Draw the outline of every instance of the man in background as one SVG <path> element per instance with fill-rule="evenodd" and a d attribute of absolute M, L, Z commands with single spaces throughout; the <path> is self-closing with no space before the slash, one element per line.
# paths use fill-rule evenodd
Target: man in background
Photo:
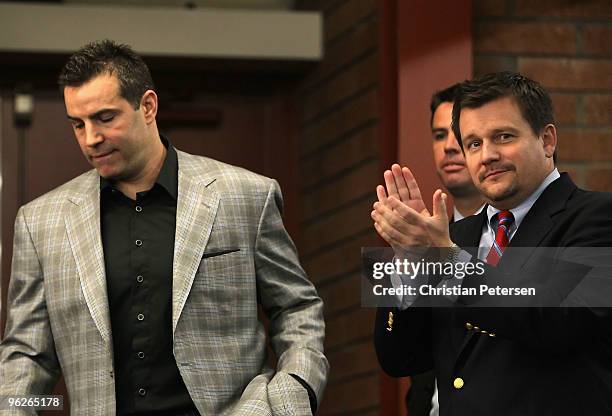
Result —
<path fill-rule="evenodd" d="M 0 397 L 45 394 L 53 388 L 61 371 L 67 385 L 72 415 L 186 416 L 209 415 L 312 415 L 321 399 L 329 366 L 323 354 L 324 323 L 322 302 L 298 262 L 296 250 L 283 225 L 281 215 L 282 199 L 277 182 L 237 167 L 179 151 L 157 129 L 158 99 L 147 64 L 128 46 L 109 41 L 89 43 L 70 57 L 58 81 L 78 144 L 93 169 L 20 208 L 16 219 L 12 268 L 8 297 L 8 317 L 5 336 L 0 345 Z M 278 359 L 276 370 L 267 366 L 265 325 L 257 319 L 259 305 L 270 320 L 268 336 Z M 5 414 L 24 414 L 14 409 Z"/>
<path fill-rule="evenodd" d="M 484 204 L 484 199 L 473 183 L 465 163 L 464 155 L 451 127 L 453 102 L 459 84 L 455 84 L 437 92 L 432 96 L 430 105 L 431 115 L 430 121 L 433 143 L 433 154 L 436 171 L 443 186 L 453 197 L 454 205 L 454 211 L 450 222 L 459 221 L 465 217 L 479 213 Z M 439 415 L 438 394 L 434 372 L 430 371 L 425 373 L 413 376 L 410 389 L 405 399 L 410 416 L 435 416 Z"/>
<path fill-rule="evenodd" d="M 467 169 L 464 155 L 451 127 L 454 97 L 458 88 L 457 84 L 433 94 L 431 102 L 431 129 L 432 133 L 434 162 L 439 179 L 446 190 L 453 196 L 454 206 L 454 212 L 451 222 L 458 221 L 462 218 L 479 213 L 484 204 L 484 198 L 474 184 Z"/>

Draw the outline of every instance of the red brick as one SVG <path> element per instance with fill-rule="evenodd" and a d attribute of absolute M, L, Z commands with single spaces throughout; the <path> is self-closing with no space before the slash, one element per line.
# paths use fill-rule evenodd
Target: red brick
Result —
<path fill-rule="evenodd" d="M 551 94 L 551 96 L 555 113 L 555 119 L 557 124 L 572 124 L 576 123 L 577 115 L 577 99 L 575 95 L 567 94 Z"/>
<path fill-rule="evenodd" d="M 565 59 L 543 58 L 519 58 L 518 65 L 518 71 L 542 83 L 545 87 L 559 89 L 612 90 L 612 60 L 592 59 Z"/>
<path fill-rule="evenodd" d="M 573 129 L 561 129 L 558 133 L 558 144 L 557 148 L 558 152 L 559 162 L 580 162 L 603 161 L 612 161 L 612 132 L 608 131 Z"/>
<path fill-rule="evenodd" d="M 329 216 L 325 217 L 311 225 L 306 225 L 302 227 L 302 240 L 303 254 L 306 255 L 318 250 L 323 246 L 328 245 L 340 240 L 373 228 L 372 221 L 370 215 L 372 209 L 372 205 L 376 198 L 375 194 L 373 189 L 372 198 L 361 201 L 341 211 Z"/>
<path fill-rule="evenodd" d="M 504 71 L 516 71 L 516 66 L 517 58 L 512 56 L 480 56 L 476 55 L 474 58 L 474 76 L 480 76 L 488 73 Z"/>
<path fill-rule="evenodd" d="M 357 26 L 349 35 L 334 43 L 325 49 L 324 55 L 323 59 L 313 72 L 309 74 L 303 86 L 308 88 L 317 83 L 335 71 L 378 45 L 378 26 L 377 22 L 370 22 L 370 23 Z"/>
<path fill-rule="evenodd" d="M 381 175 L 379 165 L 376 159 L 338 178 L 334 178 L 326 183 L 322 184 L 307 194 L 302 197 L 301 210 L 301 218 L 304 220 L 309 220 L 348 202 L 370 194 L 375 198 L 376 187 L 381 181 L 380 179 Z"/>
<path fill-rule="evenodd" d="M 376 53 L 350 67 L 336 77 L 321 86 L 311 94 L 306 95 L 303 101 L 303 107 L 302 120 L 307 121 L 320 114 L 324 113 L 331 107 L 337 104 L 351 95 L 369 86 L 376 84 L 378 80 L 378 54 Z"/>
<path fill-rule="evenodd" d="M 331 10 L 329 14 L 326 14 L 324 21 L 324 38 L 326 43 L 352 27 L 360 20 L 376 11 L 376 0 L 349 0 L 344 2 L 341 6 L 335 9 Z"/>
<path fill-rule="evenodd" d="M 606 192 L 612 192 L 612 168 L 602 169 L 591 169 L 587 170 L 586 175 L 586 189 L 590 190 Z"/>
<path fill-rule="evenodd" d="M 335 315 L 340 311 L 352 307 L 359 306 L 361 303 L 361 274 L 358 272 L 348 278 L 341 279 L 337 282 L 333 282 L 318 290 L 319 294 L 323 300 L 325 305 L 325 312 L 326 316 L 331 316 Z"/>
<path fill-rule="evenodd" d="M 524 16 L 565 17 L 590 18 L 599 19 L 612 17 L 612 3 L 608 0 L 519 0 L 517 6 L 517 14 Z"/>
<path fill-rule="evenodd" d="M 352 239 L 341 245 L 329 249 L 303 261 L 301 261 L 311 280 L 317 285 L 335 277 L 346 273 L 359 271 L 361 266 L 361 247 L 376 247 L 384 245 L 372 226 L 372 231 L 360 237 Z"/>
<path fill-rule="evenodd" d="M 513 22 L 497 22 L 485 22 L 477 24 L 474 45 L 475 52 L 529 53 L 554 54 L 574 54 L 576 50 L 576 25 L 564 23 L 551 23 Z"/>
<path fill-rule="evenodd" d="M 334 140 L 361 125 L 377 118 L 378 114 L 378 89 L 373 89 L 349 102 L 345 105 L 329 113 L 317 123 L 311 124 L 305 126 L 301 135 L 299 146 L 301 155 L 306 155 L 310 153 L 314 150 Z"/>
<path fill-rule="evenodd" d="M 473 12 L 474 16 L 478 17 L 489 16 L 501 16 L 507 13 L 508 7 L 508 0 L 473 0 Z"/>
<path fill-rule="evenodd" d="M 583 107 L 584 123 L 590 126 L 605 125 L 612 125 L 612 95 L 608 94 L 600 94 L 596 95 L 586 95 L 583 99 Z"/>
<path fill-rule="evenodd" d="M 580 187 L 584 187 L 584 168 L 575 164 L 571 164 L 558 163 L 557 166 L 559 172 L 563 172 L 567 173 L 575 184 Z"/>
<path fill-rule="evenodd" d="M 361 131 L 349 139 L 342 141 L 337 145 L 315 154 L 300 163 L 300 170 L 302 173 L 300 184 L 303 188 L 309 186 L 333 175 L 353 165 L 370 158 L 375 158 L 378 154 L 377 130 L 375 126 L 371 126 Z"/>
<path fill-rule="evenodd" d="M 379 368 L 373 344 L 370 339 L 328 355 L 330 365 L 333 370 L 330 374 L 330 382 L 333 382 L 337 379 L 377 370 Z"/>
<path fill-rule="evenodd" d="M 376 311 L 374 308 L 358 308 L 353 311 L 336 317 L 332 319 L 327 320 L 326 325 L 326 332 L 325 349 L 332 349 L 348 345 L 356 341 L 365 339 L 373 334 L 373 328 Z"/>
<path fill-rule="evenodd" d="M 612 56 L 612 26 L 608 25 L 587 25 L 583 30 L 582 41 L 584 53 L 603 56 Z"/>
<path fill-rule="evenodd" d="M 375 373 L 367 376 L 349 380 L 344 382 L 331 384 L 327 387 L 321 409 L 318 413 L 322 416 L 333 415 L 354 415 L 361 409 L 365 410 L 371 407 L 379 405 L 379 376 Z"/>

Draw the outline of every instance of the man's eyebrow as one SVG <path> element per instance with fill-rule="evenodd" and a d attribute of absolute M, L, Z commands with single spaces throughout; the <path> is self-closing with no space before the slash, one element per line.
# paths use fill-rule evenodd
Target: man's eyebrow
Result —
<path fill-rule="evenodd" d="M 116 113 L 120 110 L 112 108 L 105 108 L 100 110 L 99 110 L 94 113 L 87 116 L 88 120 L 89 119 L 99 118 L 102 114 L 109 112 Z M 72 121 L 81 121 L 81 119 L 76 117 L 70 116 L 72 115 L 67 114 L 67 118 Z"/>
<path fill-rule="evenodd" d="M 433 132 L 431 133 L 444 132 L 448 132 L 448 129 L 444 127 L 432 127 L 431 131 Z"/>
<path fill-rule="evenodd" d="M 461 137 L 461 142 L 463 143 L 469 140 L 473 139 L 477 137 L 478 136 L 473 133 L 471 133 L 469 134 L 464 136 L 463 134 Z"/>
<path fill-rule="evenodd" d="M 503 127 L 496 128 L 491 131 L 491 134 L 496 135 L 494 134 L 498 134 L 504 132 L 518 133 L 518 131 L 516 128 L 509 126 L 501 126 Z"/>

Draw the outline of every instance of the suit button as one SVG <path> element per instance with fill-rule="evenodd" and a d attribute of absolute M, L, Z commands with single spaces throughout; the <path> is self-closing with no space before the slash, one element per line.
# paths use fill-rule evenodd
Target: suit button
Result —
<path fill-rule="evenodd" d="M 142 314 L 138 314 L 137 317 L 137 318 L 139 321 L 143 321 L 145 317 L 144 314 L 140 313 Z"/>
<path fill-rule="evenodd" d="M 464 384 L 464 380 L 463 379 L 458 377 L 459 378 L 455 378 L 453 382 L 453 385 L 455 389 L 459 389 L 463 388 Z"/>
<path fill-rule="evenodd" d="M 145 396 L 146 394 L 146 390 L 144 388 L 140 388 L 138 391 L 138 394 L 141 396 Z"/>
<path fill-rule="evenodd" d="M 465 325 L 466 329 L 468 330 L 472 330 L 474 327 L 471 323 L 467 322 Z"/>

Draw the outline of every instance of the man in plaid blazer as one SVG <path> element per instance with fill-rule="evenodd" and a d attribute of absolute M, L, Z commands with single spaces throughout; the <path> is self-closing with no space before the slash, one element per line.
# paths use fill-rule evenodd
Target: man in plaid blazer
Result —
<path fill-rule="evenodd" d="M 157 99 L 147 66 L 129 47 L 108 40 L 87 45 L 70 57 L 60 76 L 68 116 L 83 153 L 95 168 L 22 207 L 17 214 L 5 336 L 0 345 L 0 395 L 48 394 L 62 371 L 67 385 L 72 415 L 307 415 L 313 413 L 322 396 L 329 366 L 323 354 L 324 326 L 321 301 L 298 262 L 296 250 L 282 224 L 280 191 L 276 181 L 216 161 L 176 151 L 158 132 L 156 124 Z M 169 254 L 168 274 L 151 283 L 156 271 L 130 276 L 141 251 L 160 244 L 143 263 L 144 268 Z M 142 237 L 119 253 L 116 249 L 124 244 L 114 236 L 130 236 L 144 214 L 153 215 Z M 258 303 L 270 320 L 268 336 L 278 359 L 276 370 L 266 364 L 266 331 L 258 318 Z M 176 225 L 171 229 L 175 244 L 155 240 L 169 222 Z M 0 410 L 0 414 L 23 414 L 16 410 Z M 126 207 L 131 214 L 116 214 Z M 149 213 L 162 201 L 156 214 Z"/>

